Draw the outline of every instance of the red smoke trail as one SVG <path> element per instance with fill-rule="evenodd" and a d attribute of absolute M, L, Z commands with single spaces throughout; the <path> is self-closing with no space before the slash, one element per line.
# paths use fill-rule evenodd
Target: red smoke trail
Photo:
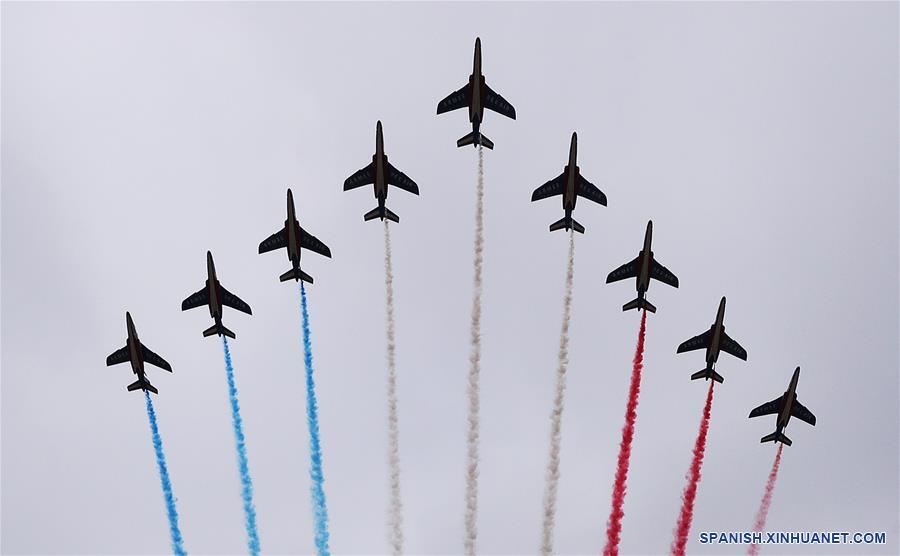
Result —
<path fill-rule="evenodd" d="M 701 470 L 706 444 L 706 440 L 710 419 L 714 381 L 710 381 L 709 388 L 701 422 L 693 453 L 693 459 L 687 476 L 688 482 L 682 495 L 683 502 L 676 529 L 676 536 L 671 547 L 672 554 L 676 556 L 684 556 L 693 515 L 693 509 L 697 488 L 701 475 Z"/>
<path fill-rule="evenodd" d="M 638 339 L 633 362 L 633 368 L 622 436 L 612 497 L 612 506 L 607 526 L 607 542 L 604 549 L 604 556 L 617 556 L 620 537 L 621 525 L 627 478 L 640 386 L 646 326 L 646 309 L 642 314 Z"/>
<path fill-rule="evenodd" d="M 767 515 L 771 504 L 774 487 L 776 481 L 784 444 L 782 443 L 778 447 L 761 502 L 756 517 L 753 532 L 762 532 L 765 526 Z M 751 544 L 748 554 L 754 556 L 759 553 L 759 544 Z"/>

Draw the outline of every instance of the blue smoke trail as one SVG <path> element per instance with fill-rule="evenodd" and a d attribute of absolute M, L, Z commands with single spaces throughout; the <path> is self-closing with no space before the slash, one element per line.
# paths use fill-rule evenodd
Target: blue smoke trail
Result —
<path fill-rule="evenodd" d="M 178 516 L 169 476 L 156 416 L 152 401 L 149 392 L 145 390 L 146 407 L 152 434 L 152 438 L 157 460 L 162 488 L 166 505 L 170 529 L 172 549 L 177 556 L 182 556 L 186 554 L 178 522 Z"/>
<path fill-rule="evenodd" d="M 242 485 L 242 494 L 245 517 L 245 525 L 248 537 L 248 547 L 251 555 L 258 556 L 260 547 L 256 523 L 256 514 L 253 502 L 252 482 L 250 478 L 242 422 L 234 378 L 234 372 L 227 338 L 223 335 L 223 345 L 233 424 L 236 441 L 238 461 Z"/>
<path fill-rule="evenodd" d="M 310 436 L 310 452 L 311 464 L 310 475 L 313 482 L 311 490 L 315 523 L 315 542 L 318 554 L 324 556 L 329 554 L 328 514 L 323 485 L 324 481 L 322 469 L 322 462 L 317 411 L 317 405 L 313 375 L 313 370 L 307 297 L 302 280 L 300 284 L 301 296 L 301 305 L 307 393 L 307 417 Z"/>

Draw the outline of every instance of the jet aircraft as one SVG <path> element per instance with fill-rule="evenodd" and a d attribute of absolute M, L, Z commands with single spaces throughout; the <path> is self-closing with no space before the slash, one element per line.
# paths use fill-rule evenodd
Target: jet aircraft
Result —
<path fill-rule="evenodd" d="M 539 187 L 533 192 L 532 202 L 557 195 L 562 195 L 562 203 L 565 213 L 564 217 L 550 226 L 550 232 L 564 228 L 568 231 L 571 228 L 580 233 L 584 233 L 585 228 L 573 219 L 572 213 L 579 195 L 604 206 L 608 205 L 606 195 L 582 176 L 576 163 L 577 151 L 577 133 L 573 132 L 571 139 L 568 163 L 564 168 L 562 174 Z"/>
<path fill-rule="evenodd" d="M 760 442 L 781 442 L 789 446 L 793 443 L 783 432 L 790 420 L 793 416 L 813 426 L 816 424 L 816 417 L 804 406 L 797 400 L 796 389 L 800 372 L 799 365 L 794 372 L 787 391 L 783 395 L 752 410 L 749 414 L 749 418 L 777 413 L 776 428 L 775 432 L 761 438 Z"/>
<path fill-rule="evenodd" d="M 130 362 L 133 373 L 137 375 L 138 380 L 126 387 L 129 392 L 140 389 L 158 394 L 157 390 L 148 380 L 145 373 L 144 363 L 149 363 L 172 373 L 171 365 L 140 342 L 130 313 L 126 312 L 127 337 L 125 346 L 108 356 L 106 362 L 107 366 Z"/>
<path fill-rule="evenodd" d="M 382 126 L 381 121 L 378 121 L 376 127 L 376 151 L 372 158 L 372 163 L 356 172 L 345 180 L 343 190 L 347 191 L 364 185 L 373 184 L 375 196 L 378 201 L 378 206 L 364 215 L 364 220 L 368 221 L 377 218 L 390 220 L 399 223 L 399 217 L 391 211 L 385 207 L 385 201 L 388 194 L 388 185 L 393 185 L 412 193 L 418 195 L 419 191 L 417 184 L 405 174 L 392 166 L 384 152 Z"/>
<path fill-rule="evenodd" d="M 331 258 L 331 250 L 316 237 L 308 233 L 300 226 L 296 216 L 292 192 L 288 188 L 287 193 L 287 216 L 284 227 L 260 243 L 259 248 L 260 254 L 286 247 L 288 259 L 292 262 L 292 268 L 280 276 L 280 281 L 285 282 L 292 278 L 296 281 L 303 280 L 312 284 L 314 279 L 300 269 L 301 249 L 307 249 Z"/>
<path fill-rule="evenodd" d="M 677 349 L 677 353 L 681 353 L 706 348 L 706 367 L 690 376 L 692 380 L 703 378 L 710 379 L 723 383 L 725 379 L 714 370 L 720 352 L 723 351 L 743 360 L 747 361 L 747 351 L 734 340 L 726 334 L 723 322 L 726 302 L 724 295 L 720 302 L 715 321 L 708 330 L 683 342 Z"/>
<path fill-rule="evenodd" d="M 191 295 L 182 302 L 182 311 L 206 305 L 209 309 L 210 315 L 215 321 L 213 325 L 202 333 L 205 338 L 214 334 L 223 335 L 235 339 L 236 335 L 222 324 L 223 306 L 228 306 L 248 314 L 253 314 L 250 306 L 242 300 L 224 288 L 217 278 L 213 259 L 211 252 L 207 251 L 207 264 L 208 276 L 205 286 L 200 290 Z"/>
<path fill-rule="evenodd" d="M 469 118 L 472 125 L 473 131 L 457 141 L 458 148 L 470 144 L 474 146 L 481 145 L 489 149 L 493 149 L 494 143 L 480 133 L 480 126 L 483 120 L 485 107 L 489 109 L 515 120 L 516 116 L 515 108 L 500 95 L 494 91 L 486 84 L 482 71 L 481 46 L 480 38 L 476 38 L 473 67 L 468 83 L 458 90 L 451 93 L 437 105 L 437 115 L 462 108 L 467 107 L 469 111 Z"/>
<path fill-rule="evenodd" d="M 644 309 L 655 313 L 656 309 L 645 297 L 651 278 L 677 288 L 679 284 L 678 278 L 664 266 L 655 260 L 651 247 L 652 237 L 652 221 L 648 221 L 643 247 L 636 258 L 613 271 L 608 276 L 606 282 L 609 283 L 629 278 L 636 278 L 636 286 L 638 297 L 623 306 L 623 311 L 634 309 Z"/>

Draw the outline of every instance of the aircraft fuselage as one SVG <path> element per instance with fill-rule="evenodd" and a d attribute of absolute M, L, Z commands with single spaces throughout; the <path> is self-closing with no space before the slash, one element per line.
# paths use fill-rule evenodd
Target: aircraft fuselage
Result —
<path fill-rule="evenodd" d="M 301 247 L 297 230 L 298 224 L 296 216 L 292 193 L 289 188 L 287 195 L 287 218 L 285 222 L 285 228 L 287 235 L 287 244 L 288 258 L 293 264 L 295 268 L 299 267 L 301 252 Z"/>
<path fill-rule="evenodd" d="M 574 210 L 577 199 L 577 187 L 580 171 L 577 165 L 577 134 L 573 132 L 570 145 L 570 150 L 568 162 L 564 170 L 565 180 L 565 186 L 563 192 L 563 207 L 566 212 L 567 216 Z"/>
<path fill-rule="evenodd" d="M 792 405 L 796 398 L 796 389 L 799 378 L 800 369 L 798 366 L 793 375 L 788 389 L 785 393 L 783 399 L 781 411 L 779 413 L 776 425 L 778 430 L 781 430 L 786 427 L 791 417 Z"/>
<path fill-rule="evenodd" d="M 713 369 L 720 352 L 722 336 L 724 332 L 724 316 L 726 299 L 723 297 L 720 302 L 715 321 L 711 328 L 711 336 L 710 343 L 707 347 L 706 354 L 706 360 L 709 367 Z"/>
<path fill-rule="evenodd" d="M 216 276 L 215 268 L 211 252 L 208 251 L 207 255 L 208 271 L 207 287 L 209 292 L 209 308 L 210 316 L 214 319 L 217 324 L 221 324 L 222 310 L 222 306 L 219 289 L 219 283 Z"/>
<path fill-rule="evenodd" d="M 481 46 L 480 38 L 476 38 L 473 66 L 473 72 L 470 76 L 471 99 L 469 109 L 469 114 L 470 120 L 473 124 L 473 130 L 477 132 L 480 124 L 483 120 L 484 108 L 483 104 L 485 79 L 482 73 Z"/>
<path fill-rule="evenodd" d="M 653 254 L 651 249 L 652 237 L 652 220 L 647 225 L 643 247 L 639 255 L 639 258 L 636 288 L 640 299 L 649 288 L 650 274 L 650 267 L 653 258 Z"/>
<path fill-rule="evenodd" d="M 141 344 L 132 319 L 130 313 L 126 312 L 126 321 L 128 334 L 127 343 L 131 365 L 134 373 L 142 380 L 144 376 L 144 364 L 140 348 Z"/>
<path fill-rule="evenodd" d="M 379 202 L 379 206 L 383 207 L 388 193 L 387 174 L 387 158 L 384 154 L 384 150 L 382 124 L 378 120 L 376 128 L 376 151 L 373 156 L 374 174 L 374 182 L 375 196 Z"/>

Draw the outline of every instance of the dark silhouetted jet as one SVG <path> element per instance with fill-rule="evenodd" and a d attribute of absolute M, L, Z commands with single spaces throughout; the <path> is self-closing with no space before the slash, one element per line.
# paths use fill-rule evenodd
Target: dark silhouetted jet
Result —
<path fill-rule="evenodd" d="M 564 217 L 550 226 L 550 232 L 564 228 L 567 230 L 571 229 L 584 234 L 585 228 L 573 219 L 572 213 L 579 195 L 604 206 L 608 205 L 606 195 L 582 176 L 576 163 L 577 151 L 577 134 L 573 132 L 571 139 L 568 163 L 560 175 L 537 188 L 532 194 L 532 202 L 557 195 L 562 195 L 562 203 L 565 213 Z"/>
<path fill-rule="evenodd" d="M 724 378 L 714 370 L 720 352 L 723 351 L 743 360 L 747 361 L 747 351 L 734 340 L 726 334 L 723 322 L 726 302 L 724 295 L 720 302 L 715 321 L 711 326 L 709 330 L 685 341 L 677 349 L 677 353 L 681 353 L 706 348 L 706 367 L 690 376 L 692 380 L 703 378 L 710 379 L 723 383 Z"/>
<path fill-rule="evenodd" d="M 608 276 L 606 282 L 609 283 L 629 278 L 636 278 L 637 298 L 623 306 L 623 311 L 634 309 L 645 309 L 651 312 L 655 312 L 656 308 L 644 298 L 651 278 L 677 288 L 679 284 L 678 278 L 665 267 L 655 260 L 651 247 L 652 237 L 652 221 L 648 221 L 643 247 L 636 258 L 613 271 Z"/>
<path fill-rule="evenodd" d="M 307 249 L 331 258 L 331 250 L 316 237 L 308 233 L 300 226 L 296 216 L 292 192 L 288 188 L 287 193 L 287 216 L 284 227 L 260 243 L 259 248 L 260 254 L 286 247 L 288 257 L 292 264 L 292 269 L 286 272 L 280 276 L 280 281 L 284 282 L 292 278 L 296 281 L 303 280 L 312 284 L 314 279 L 300 269 L 301 249 Z"/>
<path fill-rule="evenodd" d="M 385 207 L 385 201 L 388 194 L 388 185 L 392 185 L 417 195 L 419 191 L 417 184 L 405 174 L 392 166 L 384 153 L 382 125 L 378 120 L 376 127 L 376 149 L 372 163 L 356 172 L 344 181 L 344 192 L 365 185 L 374 184 L 375 197 L 378 201 L 378 206 L 363 216 L 366 221 L 379 217 L 382 221 L 386 218 L 395 222 L 399 222 L 399 217 L 391 211 Z"/>
<path fill-rule="evenodd" d="M 139 379 L 127 387 L 128 392 L 140 389 L 158 394 L 157 390 L 146 378 L 144 363 L 149 363 L 172 373 L 171 365 L 140 342 L 130 312 L 126 312 L 127 337 L 125 346 L 109 355 L 106 361 L 107 366 L 130 362 L 133 371 Z"/>
<path fill-rule="evenodd" d="M 439 102 L 436 114 L 440 114 L 462 108 L 467 107 L 469 111 L 469 118 L 473 128 L 472 132 L 461 138 L 457 142 L 458 147 L 471 144 L 474 146 L 480 145 L 493 150 L 494 144 L 489 139 L 480 133 L 480 126 L 483 120 L 484 109 L 487 108 L 515 120 L 516 118 L 515 108 L 501 96 L 488 86 L 482 73 L 481 46 L 480 38 L 476 38 L 474 57 L 473 70 L 468 83 Z"/>
<path fill-rule="evenodd" d="M 775 432 L 761 438 L 760 442 L 781 442 L 789 446 L 793 443 L 783 432 L 790 420 L 791 415 L 814 426 L 817 418 L 797 400 L 796 389 L 800 372 L 799 365 L 794 372 L 787 391 L 783 395 L 752 410 L 749 415 L 750 418 L 772 414 L 778 414 Z"/>
<path fill-rule="evenodd" d="M 212 255 L 208 250 L 207 259 L 208 278 L 204 287 L 184 300 L 182 304 L 182 310 L 186 310 L 207 305 L 211 316 L 215 320 L 214 325 L 203 332 L 203 336 L 207 337 L 214 334 L 223 335 L 232 338 L 236 338 L 235 334 L 224 326 L 222 322 L 223 306 L 228 306 L 248 314 L 253 314 L 250 306 L 235 295 L 226 290 L 217 279 Z"/>

